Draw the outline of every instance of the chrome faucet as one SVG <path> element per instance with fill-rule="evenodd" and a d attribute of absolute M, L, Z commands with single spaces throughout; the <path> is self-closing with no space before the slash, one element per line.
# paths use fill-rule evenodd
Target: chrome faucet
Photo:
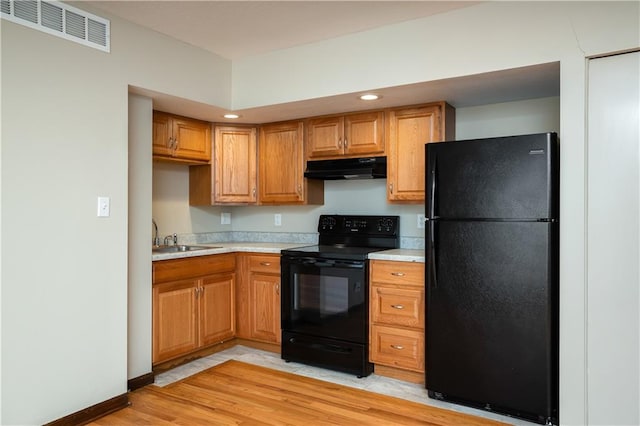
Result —
<path fill-rule="evenodd" d="M 164 238 L 164 244 L 168 246 L 172 239 L 174 245 L 177 245 L 178 243 L 177 235 L 175 232 L 173 235 L 169 235 Z"/>
<path fill-rule="evenodd" d="M 155 220 L 152 217 L 152 223 L 154 227 L 155 231 L 155 235 L 153 239 L 153 245 L 155 246 L 159 246 L 160 244 L 160 239 L 158 233 L 158 227 Z"/>

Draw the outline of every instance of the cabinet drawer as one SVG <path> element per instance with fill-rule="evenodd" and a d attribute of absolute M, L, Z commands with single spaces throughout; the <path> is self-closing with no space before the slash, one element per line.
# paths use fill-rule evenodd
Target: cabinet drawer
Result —
<path fill-rule="evenodd" d="M 392 287 L 388 287 L 373 285 L 371 292 L 371 318 L 374 323 L 384 323 L 390 325 L 395 325 L 414 328 L 424 330 L 424 290 L 420 289 L 404 289 Z"/>
<path fill-rule="evenodd" d="M 370 349 L 371 359 L 373 363 L 411 370 L 419 372 L 424 372 L 424 332 L 383 326 L 373 325 L 371 329 Z"/>
<path fill-rule="evenodd" d="M 373 260 L 371 263 L 371 281 L 374 283 L 388 283 L 402 285 L 407 285 L 424 287 L 424 264 L 420 262 L 382 261 L 384 260 Z"/>
<path fill-rule="evenodd" d="M 165 260 L 153 262 L 152 270 L 153 272 L 153 283 L 155 284 L 163 282 L 172 281 L 189 278 L 194 278 L 224 272 L 231 272 L 235 271 L 235 254 L 220 254 L 218 255 L 201 256 L 186 258 Z"/>
<path fill-rule="evenodd" d="M 270 256 L 260 255 L 262 256 L 251 255 L 249 258 L 249 270 L 253 272 L 260 272 L 267 273 L 280 274 L 280 256 L 276 255 Z"/>

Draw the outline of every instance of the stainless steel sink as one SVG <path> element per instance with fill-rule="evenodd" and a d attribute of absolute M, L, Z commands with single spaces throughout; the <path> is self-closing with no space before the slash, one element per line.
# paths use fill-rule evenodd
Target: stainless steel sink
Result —
<path fill-rule="evenodd" d="M 164 246 L 154 246 L 152 249 L 152 253 L 157 254 L 170 253 L 185 252 L 212 249 L 219 248 L 221 247 L 207 246 L 185 245 L 168 245 Z"/>

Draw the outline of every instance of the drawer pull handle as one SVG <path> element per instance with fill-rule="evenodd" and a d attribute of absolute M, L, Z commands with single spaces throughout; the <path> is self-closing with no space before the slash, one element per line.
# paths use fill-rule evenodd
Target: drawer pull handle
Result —
<path fill-rule="evenodd" d="M 398 350 L 402 350 L 405 348 L 401 345 L 390 345 L 391 348 Z"/>
<path fill-rule="evenodd" d="M 401 277 L 405 275 L 405 273 L 401 272 L 392 272 L 391 275 Z"/>
<path fill-rule="evenodd" d="M 269 262 L 260 262 L 260 265 L 265 266 L 271 266 L 271 263 Z"/>
<path fill-rule="evenodd" d="M 404 305 L 399 304 L 399 305 L 397 304 L 395 305 L 390 305 L 392 308 L 397 309 L 404 309 Z"/>

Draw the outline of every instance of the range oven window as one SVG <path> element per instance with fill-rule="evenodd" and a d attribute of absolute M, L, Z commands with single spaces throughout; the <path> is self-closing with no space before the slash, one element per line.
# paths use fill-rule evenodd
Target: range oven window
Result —
<path fill-rule="evenodd" d="M 282 328 L 287 331 L 354 341 L 363 341 L 368 335 L 366 324 L 368 320 L 367 307 L 367 261 L 348 261 L 302 258 L 282 256 Z"/>
<path fill-rule="evenodd" d="M 349 281 L 348 277 L 317 275 L 313 275 L 300 273 L 294 276 L 294 310 L 299 311 L 303 311 L 316 312 L 321 318 L 332 315 L 348 312 L 349 306 Z"/>

